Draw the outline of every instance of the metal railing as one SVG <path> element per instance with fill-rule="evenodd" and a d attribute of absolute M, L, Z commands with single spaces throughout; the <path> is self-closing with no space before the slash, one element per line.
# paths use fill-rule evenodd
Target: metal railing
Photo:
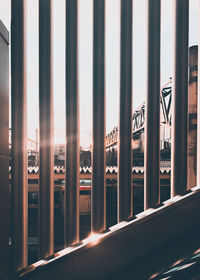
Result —
<path fill-rule="evenodd" d="M 12 225 L 12 260 L 13 274 L 27 267 L 27 158 L 27 147 L 26 66 L 26 0 L 12 0 L 11 42 L 12 114 Z M 52 79 L 52 0 L 39 0 L 39 84 L 40 128 L 39 213 L 39 254 L 41 260 L 53 257 L 54 252 L 53 241 L 53 213 L 54 209 L 53 196 L 53 102 Z M 79 243 L 79 109 L 78 74 L 78 0 L 66 0 L 66 143 L 66 170 L 65 175 L 66 189 L 65 234 L 65 246 L 70 246 Z M 105 157 L 106 136 L 105 131 L 105 0 L 93 0 L 93 132 L 92 155 L 92 194 L 91 209 L 92 233 L 102 233 L 106 228 Z M 147 60 L 146 114 L 145 121 L 145 195 L 144 199 L 145 209 L 158 207 L 160 200 L 160 166 L 159 162 L 160 148 L 160 11 L 161 0 L 148 0 L 148 11 L 147 15 L 148 29 Z M 174 5 L 175 14 L 174 21 L 174 64 L 172 98 L 173 109 L 172 120 L 172 175 L 171 196 L 185 193 L 187 180 L 187 96 L 188 74 L 188 0 L 175 0 Z M 132 0 L 121 0 L 121 44 L 120 67 L 120 106 L 118 136 L 118 223 L 133 217 L 132 196 L 132 9 L 133 11 Z"/>

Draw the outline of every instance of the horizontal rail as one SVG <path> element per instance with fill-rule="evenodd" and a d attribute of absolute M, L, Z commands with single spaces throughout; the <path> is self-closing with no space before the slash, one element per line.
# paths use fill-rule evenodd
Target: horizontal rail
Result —
<path fill-rule="evenodd" d="M 115 276 L 129 265 L 136 270 L 139 261 L 144 261 L 146 256 L 149 262 L 149 256 L 154 256 L 153 254 L 160 251 L 161 248 L 166 248 L 166 244 L 176 244 L 177 239 L 187 234 L 187 239 L 191 231 L 200 232 L 200 226 L 198 222 L 198 217 L 200 213 L 200 189 L 196 187 L 188 194 L 182 196 L 177 196 L 165 202 L 165 204 L 158 208 L 145 211 L 136 216 L 138 218 L 128 222 L 122 222 L 110 228 L 108 232 L 92 236 L 82 241 L 82 243 L 75 246 L 67 248 L 55 254 L 54 259 L 48 260 L 44 260 L 35 264 L 29 268 L 29 272 L 22 272 L 19 278 L 21 280 L 29 279 L 34 280 L 46 279 L 53 280 L 55 276 L 61 280 L 66 278 L 67 275 L 75 280 L 79 279 L 83 276 L 88 279 L 106 279 L 107 276 Z"/>

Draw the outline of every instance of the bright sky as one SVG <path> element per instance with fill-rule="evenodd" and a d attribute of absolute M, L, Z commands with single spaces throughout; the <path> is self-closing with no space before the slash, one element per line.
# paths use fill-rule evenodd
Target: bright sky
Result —
<path fill-rule="evenodd" d="M 81 145 L 86 147 L 92 142 L 92 0 L 79 0 L 79 82 L 80 104 L 80 121 Z M 109 132 L 114 126 L 118 125 L 119 85 L 120 27 L 120 0 L 106 0 L 106 108 L 106 131 Z M 65 47 L 65 31 L 64 27 L 65 23 L 64 15 L 65 9 L 65 0 L 53 0 L 54 32 L 54 74 L 55 138 L 56 143 L 64 142 L 65 128 L 65 109 L 64 105 L 65 101 L 65 67 L 64 63 Z M 27 84 L 28 96 L 28 132 L 30 137 L 35 138 L 35 128 L 38 127 L 38 0 L 27 0 L 27 17 L 28 31 L 27 36 L 28 50 L 27 55 L 28 61 L 27 66 L 28 80 Z M 139 106 L 145 99 L 146 71 L 146 0 L 134 0 L 133 11 L 133 109 Z M 162 6 L 161 14 L 162 18 L 161 35 L 161 85 L 167 82 L 172 73 L 172 31 L 173 13 L 172 8 L 173 0 L 161 0 Z M 190 39 L 189 46 L 197 44 L 198 40 L 198 0 L 190 0 Z M 10 0 L 0 0 L 0 18 L 10 31 Z"/>

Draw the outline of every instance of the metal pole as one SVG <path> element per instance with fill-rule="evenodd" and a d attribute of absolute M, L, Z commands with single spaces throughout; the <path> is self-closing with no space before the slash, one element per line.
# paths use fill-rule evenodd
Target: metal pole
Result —
<path fill-rule="evenodd" d="M 38 166 L 39 164 L 39 139 L 38 135 L 39 137 L 38 133 L 38 129 L 36 129 L 36 144 L 35 142 L 36 147 L 35 162 L 35 166 Z"/>
<path fill-rule="evenodd" d="M 106 159 L 105 154 L 105 70 L 104 72 L 105 64 L 105 0 L 94 0 L 93 5 L 93 22 L 94 26 L 93 31 L 93 138 L 92 161 L 92 232 L 100 232 L 106 229 L 106 195 L 105 172 Z"/>
<path fill-rule="evenodd" d="M 78 9 L 78 5 L 77 0 L 66 0 L 66 207 L 65 230 L 65 241 L 66 245 L 76 243 L 79 241 L 79 195 L 80 151 L 79 122 L 79 103 L 78 80 Z"/>
<path fill-rule="evenodd" d="M 26 0 L 12 0 L 11 5 L 11 95 L 12 117 L 12 220 L 12 258 L 13 268 L 15 271 L 23 268 L 27 266 L 27 209 L 28 188 L 27 183 L 27 111 L 26 80 L 26 22 L 25 18 L 26 14 Z"/>
<path fill-rule="evenodd" d="M 171 162 L 171 195 L 172 197 L 178 194 L 183 194 L 187 187 L 187 118 L 188 96 L 188 31 L 189 9 L 189 0 L 175 0 L 174 3 L 175 14 L 174 25 L 175 32 L 174 35 L 174 66 L 172 80 L 172 139 Z"/>
<path fill-rule="evenodd" d="M 200 185 L 200 34 L 198 40 L 199 41 L 198 48 L 198 78 L 197 101 L 197 168 L 196 172 L 197 178 L 196 177 L 197 183 L 196 181 L 197 185 Z M 200 12 L 200 1 L 198 1 L 199 7 L 198 11 Z M 200 29 L 200 17 L 199 19 L 199 31 Z"/>
<path fill-rule="evenodd" d="M 1 184 L 0 191 L 0 246 L 0 279 L 8 279 L 9 271 L 9 244 L 8 240 L 9 232 L 9 155 L 10 157 L 9 148 L 9 34 L 6 28 L 0 20 L 0 34 L 1 32 L 0 41 L 0 52 L 1 56 L 0 73 L 0 121 L 0 129 L 1 133 L 0 140 L 0 180 Z"/>
<path fill-rule="evenodd" d="M 187 189 L 191 189 L 192 187 L 196 186 L 197 170 L 197 78 L 198 72 L 197 74 L 198 68 L 198 46 L 196 45 L 189 48 L 189 63 L 188 67 L 189 71 L 189 75 L 188 96 L 188 129 L 187 142 L 188 140 L 187 147 Z"/>
<path fill-rule="evenodd" d="M 145 197 L 144 204 L 145 209 L 154 207 L 160 203 L 160 135 L 160 7 L 161 5 L 160 0 L 148 0 L 148 32 L 147 55 L 147 88 L 146 92 L 145 129 L 145 156 L 144 160 L 145 164 L 144 187 L 144 193 Z"/>
<path fill-rule="evenodd" d="M 52 0 L 40 0 L 39 3 L 39 110 L 40 132 L 40 167 L 39 182 L 40 186 L 39 199 L 39 258 L 46 258 L 54 253 L 54 183 L 53 179 L 54 171 L 54 166 L 53 149 L 54 145 L 53 140 L 53 100 L 52 71 Z"/>
<path fill-rule="evenodd" d="M 118 175 L 118 222 L 122 221 L 132 216 L 133 212 L 132 205 L 132 181 L 131 177 L 132 173 L 132 0 L 121 0 L 121 44 L 120 67 L 120 106 L 119 129 L 118 154 L 118 166 L 119 170 Z"/>

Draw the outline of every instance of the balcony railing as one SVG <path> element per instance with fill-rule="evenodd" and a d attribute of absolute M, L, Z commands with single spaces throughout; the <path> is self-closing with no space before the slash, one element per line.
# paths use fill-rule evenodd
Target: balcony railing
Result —
<path fill-rule="evenodd" d="M 1 189 L 1 212 L 5 210 L 5 215 L 1 215 L 0 261 L 1 260 L 0 274 L 2 278 L 21 279 L 63 279 L 80 279 L 84 272 L 84 279 L 104 279 L 148 254 L 183 231 L 187 231 L 196 225 L 195 214 L 200 212 L 200 189 L 196 187 L 187 192 L 187 132 L 188 78 L 188 26 L 189 0 L 174 0 L 174 51 L 172 87 L 171 191 L 171 199 L 162 204 L 160 202 L 160 42 L 161 0 L 147 0 L 147 32 L 148 36 L 147 47 L 147 77 L 145 123 L 144 203 L 145 211 L 133 218 L 132 171 L 132 18 L 133 5 L 132 0 L 121 0 L 120 79 L 120 105 L 118 135 L 118 167 L 117 190 L 118 224 L 108 229 L 106 227 L 106 175 L 105 94 L 105 0 L 93 0 L 93 126 L 91 186 L 91 236 L 81 241 L 79 237 L 79 137 L 78 49 L 78 0 L 66 0 L 66 158 L 65 181 L 64 241 L 65 249 L 54 253 L 54 205 L 53 122 L 52 57 L 52 0 L 39 0 L 39 116 L 40 130 L 39 167 L 39 261 L 29 266 L 27 261 L 28 243 L 28 218 L 27 140 L 26 43 L 26 0 L 12 0 L 11 41 L 11 89 L 12 143 L 12 219 L 10 257 L 9 262 L 8 219 L 8 189 Z M 200 165 L 199 151 L 200 147 L 200 112 L 198 116 L 197 183 L 199 183 Z M 4 171 L 0 176 L 6 179 L 4 185 L 8 187 L 8 172 Z M 2 162 L 1 166 L 8 169 L 8 164 Z M 5 134 L 8 135 L 8 125 Z M 159 233 L 154 231 L 159 227 Z"/>

